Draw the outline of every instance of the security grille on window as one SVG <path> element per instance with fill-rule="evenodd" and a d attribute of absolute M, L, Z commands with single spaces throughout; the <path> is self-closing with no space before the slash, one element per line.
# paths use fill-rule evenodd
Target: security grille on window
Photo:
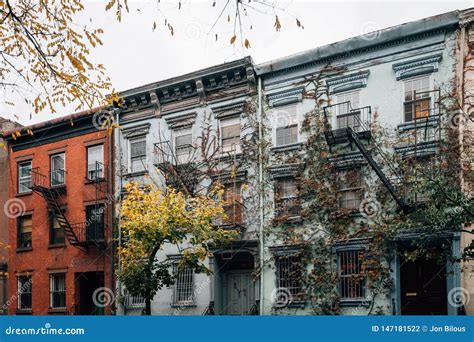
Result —
<path fill-rule="evenodd" d="M 192 128 L 185 128 L 183 129 L 177 130 L 173 132 L 174 136 L 174 147 L 176 159 L 179 165 L 188 162 L 192 153 L 193 148 L 192 145 Z"/>
<path fill-rule="evenodd" d="M 95 146 L 87 147 L 87 179 L 92 180 L 100 179 L 104 178 L 104 171 L 103 167 L 104 167 L 103 163 L 104 159 L 103 152 L 103 145 L 99 145 Z"/>
<path fill-rule="evenodd" d="M 428 117 L 430 114 L 430 106 L 431 102 L 430 93 L 430 77 L 428 76 L 419 78 L 411 79 L 404 81 L 404 118 L 405 122 L 409 122 L 415 120 Z"/>
<path fill-rule="evenodd" d="M 17 247 L 20 248 L 28 248 L 32 247 L 32 217 L 33 216 L 30 215 L 26 216 L 22 216 L 18 218 L 18 242 Z"/>
<path fill-rule="evenodd" d="M 221 140 L 222 152 L 240 153 L 240 136 L 241 130 L 240 117 L 234 117 L 227 119 L 222 119 L 220 122 L 221 136 Z"/>
<path fill-rule="evenodd" d="M 296 253 L 286 255 L 280 255 L 275 257 L 276 267 L 277 288 L 281 289 L 283 295 L 286 291 L 286 293 L 290 293 L 293 301 L 301 300 L 302 292 L 302 264 L 301 255 Z"/>
<path fill-rule="evenodd" d="M 31 190 L 31 175 L 32 163 L 31 161 L 28 161 L 24 162 L 18 163 L 18 191 L 19 193 L 23 193 L 30 192 Z"/>
<path fill-rule="evenodd" d="M 131 165 L 130 170 L 133 173 L 145 171 L 146 167 L 146 140 L 143 138 L 130 141 L 130 161 Z"/>
<path fill-rule="evenodd" d="M 17 308 L 20 310 L 32 310 L 32 277 L 27 275 L 17 276 L 17 291 L 18 295 Z"/>
<path fill-rule="evenodd" d="M 363 267 L 363 263 L 365 252 L 361 250 L 353 250 L 351 251 L 342 251 L 338 253 L 339 275 L 339 283 L 340 295 L 342 300 L 361 300 L 365 299 L 366 293 L 366 276 Z"/>
<path fill-rule="evenodd" d="M 57 273 L 55 274 L 50 274 L 50 308 L 62 309 L 66 308 L 66 273 Z"/>
<path fill-rule="evenodd" d="M 354 131 L 358 131 L 360 124 L 360 112 L 350 112 L 354 109 L 360 108 L 360 92 L 358 91 L 338 94 L 336 98 L 338 104 L 337 108 L 336 125 L 337 129 L 351 127 Z"/>
<path fill-rule="evenodd" d="M 297 116 L 296 105 L 292 105 L 277 109 L 273 114 L 276 128 L 275 135 L 275 142 L 276 146 L 282 146 L 292 144 L 298 142 L 298 123 Z"/>
<path fill-rule="evenodd" d="M 50 216 L 50 223 L 51 227 L 50 232 L 50 243 L 53 244 L 61 244 L 65 242 L 65 237 L 63 228 L 60 225 L 57 219 L 55 214 L 51 213 Z"/>
<path fill-rule="evenodd" d="M 175 281 L 173 293 L 173 304 L 178 305 L 189 305 L 194 303 L 194 273 L 192 269 L 187 266 L 179 266 L 176 263 L 174 266 Z"/>
<path fill-rule="evenodd" d="M 296 181 L 293 177 L 286 177 L 277 179 L 276 184 L 276 207 L 278 216 L 283 217 L 295 217 L 300 215 L 301 208 L 298 196 L 298 191 Z"/>
<path fill-rule="evenodd" d="M 361 203 L 363 195 L 362 181 L 361 177 L 360 170 L 349 170 L 351 171 L 341 172 L 339 179 L 339 207 L 346 209 L 358 209 Z"/>

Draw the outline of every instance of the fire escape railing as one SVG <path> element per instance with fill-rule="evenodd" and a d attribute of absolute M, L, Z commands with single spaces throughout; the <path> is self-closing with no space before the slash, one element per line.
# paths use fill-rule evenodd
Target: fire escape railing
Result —
<path fill-rule="evenodd" d="M 408 211 L 409 207 L 392 182 L 385 174 L 380 166 L 372 156 L 372 151 L 369 151 L 362 142 L 361 138 L 371 139 L 371 107 L 369 106 L 352 110 L 350 102 L 346 102 L 329 106 L 324 108 L 325 124 L 325 137 L 329 147 L 345 142 L 349 142 L 352 147 L 353 143 L 359 150 L 363 156 L 382 182 L 396 202 L 399 207 L 404 211 Z M 381 147 L 376 141 L 372 141 L 372 150 L 376 150 L 381 159 L 383 159 L 386 165 L 394 175 L 398 183 L 402 178 L 398 171 L 392 164 Z M 333 119 L 335 119 L 336 128 L 332 130 Z"/>

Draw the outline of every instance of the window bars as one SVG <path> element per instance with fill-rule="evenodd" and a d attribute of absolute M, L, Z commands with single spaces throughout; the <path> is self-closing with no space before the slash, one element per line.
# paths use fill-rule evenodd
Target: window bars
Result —
<path fill-rule="evenodd" d="M 175 282 L 173 292 L 173 305 L 192 305 L 194 302 L 194 273 L 192 269 L 187 266 L 180 266 L 176 263 L 174 266 Z"/>
<path fill-rule="evenodd" d="M 302 276 L 302 262 L 300 254 L 290 254 L 286 255 L 280 255 L 275 257 L 276 268 L 277 288 L 287 293 L 290 293 L 293 299 L 291 300 L 300 299 L 302 291 L 302 286 L 301 282 Z"/>
<path fill-rule="evenodd" d="M 352 250 L 348 251 L 342 251 L 338 253 L 339 279 L 339 285 L 340 295 L 342 300 L 364 300 L 366 296 L 366 276 L 362 265 L 365 254 L 365 252 L 361 250 Z"/>

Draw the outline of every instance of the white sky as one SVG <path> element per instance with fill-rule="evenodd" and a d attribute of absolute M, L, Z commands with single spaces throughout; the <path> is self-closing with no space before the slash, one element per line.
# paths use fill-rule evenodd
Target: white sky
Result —
<path fill-rule="evenodd" d="M 164 24 L 164 16 L 157 11 L 156 0 L 129 0 L 130 13 L 125 15 L 121 23 L 116 22 L 113 12 L 104 13 L 105 0 L 86 0 L 84 17 L 79 18 L 79 23 L 92 21 L 95 26 L 104 28 L 103 46 L 96 49 L 93 54 L 93 60 L 104 64 L 116 90 L 120 91 L 194 71 L 203 68 L 251 55 L 256 63 L 264 62 L 376 30 L 454 10 L 474 7 L 474 1 L 339 1 L 278 1 L 279 6 L 286 9 L 279 14 L 282 25 L 281 31 L 277 33 L 273 27 L 274 15 L 267 15 L 249 11 L 249 15 L 253 29 L 249 29 L 249 23 L 244 30 L 244 36 L 250 40 L 251 49 L 230 46 L 229 40 L 233 33 L 233 27 L 227 23 L 227 12 L 211 33 L 211 27 L 226 0 L 217 0 L 217 6 L 212 8 L 212 0 L 190 1 L 182 1 L 182 9 L 178 10 L 178 1 L 161 1 L 161 11 L 173 25 L 175 33 L 172 37 Z M 50 113 L 44 112 L 29 118 L 29 108 L 23 106 L 20 98 L 14 110 L 2 103 L 0 105 L 0 115 L 27 125 L 53 118 Z M 304 31 L 297 27 L 295 16 L 303 23 Z M 71 113 L 65 108 L 55 116 L 67 115 Z M 158 28 L 153 32 L 152 26 L 155 20 Z M 215 33 L 219 35 L 216 43 Z"/>

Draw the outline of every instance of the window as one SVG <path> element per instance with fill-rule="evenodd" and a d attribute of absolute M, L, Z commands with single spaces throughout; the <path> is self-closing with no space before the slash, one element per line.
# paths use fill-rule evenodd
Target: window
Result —
<path fill-rule="evenodd" d="M 26 215 L 28 216 L 23 216 L 19 217 L 17 222 L 18 226 L 18 243 L 17 247 L 20 248 L 31 248 L 32 246 L 32 216 L 30 215 Z"/>
<path fill-rule="evenodd" d="M 339 279 L 339 285 L 340 295 L 342 300 L 361 300 L 365 299 L 366 293 L 366 277 L 363 268 L 363 261 L 365 256 L 365 252 L 361 250 L 353 250 L 349 251 L 342 251 L 338 253 Z"/>
<path fill-rule="evenodd" d="M 94 205 L 86 206 L 86 240 L 93 241 L 100 240 L 104 240 L 104 213 L 105 209 L 103 205 L 99 204 L 98 206 Z"/>
<path fill-rule="evenodd" d="M 66 309 L 66 273 L 55 273 L 49 275 L 50 283 L 50 308 L 61 309 Z"/>
<path fill-rule="evenodd" d="M 130 172 L 133 173 L 141 172 L 145 171 L 146 167 L 146 139 L 144 137 L 130 141 Z"/>
<path fill-rule="evenodd" d="M 63 228 L 60 225 L 57 219 L 57 218 L 56 214 L 52 213 L 50 213 L 50 244 L 63 244 L 65 241 L 65 237 Z"/>
<path fill-rule="evenodd" d="M 193 150 L 192 143 L 192 128 L 185 128 L 183 129 L 176 130 L 173 132 L 174 138 L 174 151 L 177 164 L 183 164 L 189 162 Z"/>
<path fill-rule="evenodd" d="M 300 253 L 293 253 L 286 255 L 280 255 L 275 257 L 276 267 L 277 288 L 282 290 L 282 295 L 291 294 L 291 301 L 302 300 L 302 267 L 303 267 Z M 276 302 L 288 302 L 288 298 L 280 300 L 280 298 L 276 298 Z"/>
<path fill-rule="evenodd" d="M 32 310 L 32 277 L 27 275 L 17 276 L 17 288 L 18 298 L 17 309 L 22 310 Z"/>
<path fill-rule="evenodd" d="M 404 118 L 405 122 L 409 122 L 415 120 L 428 117 L 430 114 L 430 105 L 431 101 L 430 94 L 430 76 L 425 76 L 420 78 L 411 79 L 404 81 Z"/>
<path fill-rule="evenodd" d="M 298 193 L 296 181 L 293 177 L 285 177 L 277 179 L 276 186 L 276 195 L 277 193 L 276 202 L 277 212 L 278 216 L 283 217 L 295 217 L 300 215 L 300 205 L 298 197 Z"/>
<path fill-rule="evenodd" d="M 223 208 L 227 217 L 227 224 L 233 225 L 242 223 L 242 212 L 243 206 L 241 190 L 241 183 L 229 183 L 224 186 L 224 204 Z"/>
<path fill-rule="evenodd" d="M 65 184 L 65 155 L 64 153 L 60 153 L 58 154 L 53 155 L 50 157 L 51 177 L 50 181 L 52 187 L 59 186 L 61 186 Z"/>
<path fill-rule="evenodd" d="M 173 304 L 178 305 L 186 305 L 193 304 L 194 300 L 194 273 L 192 269 L 185 265 L 183 266 L 177 264 L 179 263 L 174 263 L 174 269 L 175 281 L 173 295 Z"/>
<path fill-rule="evenodd" d="M 95 180 L 104 178 L 103 151 L 103 145 L 98 145 L 96 146 L 92 146 L 87 148 L 87 179 L 91 180 Z"/>
<path fill-rule="evenodd" d="M 341 172 L 339 179 L 339 207 L 346 209 L 358 209 L 361 203 L 362 199 L 363 191 L 362 186 L 362 182 L 360 170 L 349 170 L 351 171 Z"/>
<path fill-rule="evenodd" d="M 23 193 L 30 192 L 31 190 L 31 176 L 32 162 L 30 161 L 26 161 L 24 162 L 18 163 L 18 191 L 19 193 Z"/>
<path fill-rule="evenodd" d="M 240 134 L 241 130 L 240 123 L 240 117 L 232 117 L 234 118 L 224 119 L 220 120 L 221 136 L 221 144 L 223 153 L 227 152 L 238 153 L 240 152 Z"/>
<path fill-rule="evenodd" d="M 297 116 L 296 105 L 291 105 L 279 109 L 274 112 L 274 118 L 276 130 L 275 133 L 275 146 L 282 146 L 290 144 L 298 143 L 298 123 Z"/>
<path fill-rule="evenodd" d="M 360 125 L 360 111 L 351 112 L 351 110 L 360 108 L 360 94 L 359 90 L 354 92 L 351 92 L 339 94 L 336 96 L 337 104 L 338 104 L 336 114 L 336 129 L 350 127 L 354 130 L 357 131 Z"/>

